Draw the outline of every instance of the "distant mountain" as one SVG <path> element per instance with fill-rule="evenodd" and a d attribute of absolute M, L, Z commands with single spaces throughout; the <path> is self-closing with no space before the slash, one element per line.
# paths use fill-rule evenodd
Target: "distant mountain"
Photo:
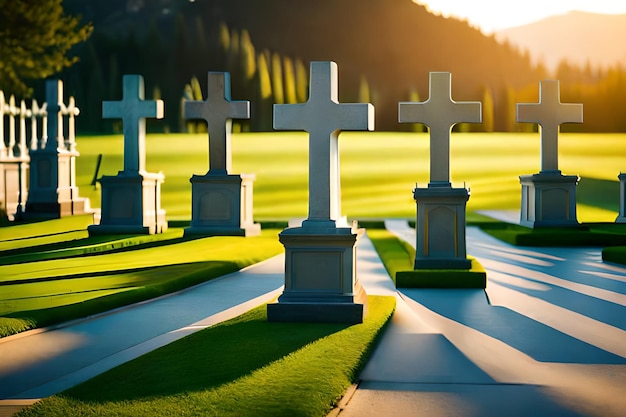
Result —
<path fill-rule="evenodd" d="M 620 63 L 622 67 L 626 67 L 626 14 L 618 15 L 610 15 L 581 12 L 571 12 L 566 14 L 550 17 L 527 25 L 501 30 L 496 33 L 496 38 L 500 40 L 508 39 L 510 43 L 528 50 L 534 62 L 542 61 L 549 70 L 554 70 L 561 60 L 566 60 L 571 64 L 575 64 L 583 67 L 589 62 L 592 67 L 599 67 L 606 68 Z"/>

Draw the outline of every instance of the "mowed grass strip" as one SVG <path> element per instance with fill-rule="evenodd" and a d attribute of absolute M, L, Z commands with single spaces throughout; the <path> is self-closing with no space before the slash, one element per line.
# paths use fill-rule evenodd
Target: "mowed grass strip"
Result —
<path fill-rule="evenodd" d="M 233 272 L 281 253 L 284 249 L 277 239 L 278 229 L 266 229 L 259 236 L 247 238 L 235 237 L 210 237 L 164 245 L 93 256 L 48 260 L 0 266 L 0 276 L 5 277 L 0 294 L 0 335 L 5 336 L 36 327 L 41 327 L 87 316 L 169 293 Z"/>
<path fill-rule="evenodd" d="M 18 416 L 184 416 L 325 416 L 336 404 L 357 377 L 384 326 L 395 309 L 395 297 L 368 296 L 368 313 L 363 324 L 353 325 L 314 323 L 267 323 L 265 304 L 238 317 L 187 337 L 116 368 L 59 395 L 47 398 L 20 412 Z"/>
<path fill-rule="evenodd" d="M 341 132 L 339 140 L 341 168 L 342 211 L 351 218 L 414 218 L 416 205 L 411 194 L 416 183 L 425 187 L 429 180 L 429 139 L 427 133 L 373 132 Z M 455 187 L 465 184 L 472 189 L 467 211 L 511 209 L 519 209 L 521 192 L 519 176 L 540 171 L 540 134 L 496 133 L 455 133 L 451 137 L 451 178 Z M 308 139 L 306 133 L 298 132 L 233 133 L 233 173 L 254 173 L 254 216 L 258 220 L 306 217 L 308 188 Z M 207 134 L 170 134 L 166 135 L 147 135 L 147 169 L 152 172 L 162 171 L 166 176 L 162 189 L 162 202 L 170 219 L 190 218 L 191 204 L 191 188 L 188 179 L 194 174 L 205 174 L 208 168 Z M 559 136 L 559 167 L 564 173 L 616 183 L 619 172 L 624 169 L 624 154 L 614 150 L 622 149 L 626 139 L 624 134 L 566 134 Z M 118 136 L 79 137 L 77 141 L 81 156 L 77 161 L 77 180 L 81 195 L 91 198 L 93 208 L 100 206 L 100 191 L 90 186 L 99 152 L 104 154 L 100 175 L 115 175 L 122 167 L 123 139 Z M 583 210 L 578 217 L 584 221 L 613 221 L 618 213 L 594 211 L 589 217 Z"/>
<path fill-rule="evenodd" d="M 65 241 L 61 239 L 65 234 L 57 235 L 60 240 L 50 243 L 41 245 L 24 247 L 0 251 L 0 265 L 15 264 L 81 256 L 87 256 L 125 250 L 135 250 L 141 248 L 175 243 L 175 240 L 182 241 L 183 229 L 169 229 L 164 233 L 149 235 L 101 235 Z M 4 280 L 0 277 L 0 284 Z"/>
<path fill-rule="evenodd" d="M 388 273 L 394 282 L 396 282 L 396 272 L 413 270 L 413 264 L 415 257 L 415 249 L 406 242 L 399 239 L 393 234 L 385 229 L 367 229 L 367 234 L 372 242 Z"/>
<path fill-rule="evenodd" d="M 626 266 L 626 246 L 618 246 L 616 247 L 612 247 L 604 248 L 602 252 L 602 258 L 604 261 L 622 264 Z"/>
<path fill-rule="evenodd" d="M 626 245 L 626 225 L 616 224 L 596 224 L 592 223 L 582 224 L 580 228 L 538 228 L 534 229 L 512 224 L 494 222 L 480 224 L 482 230 L 496 238 L 513 245 L 520 246 L 548 247 L 553 246 L 562 247 L 585 246 L 615 246 Z"/>

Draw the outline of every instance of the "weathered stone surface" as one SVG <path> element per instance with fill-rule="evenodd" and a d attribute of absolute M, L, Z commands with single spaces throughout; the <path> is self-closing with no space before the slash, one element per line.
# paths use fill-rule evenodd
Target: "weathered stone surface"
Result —
<path fill-rule="evenodd" d="M 163 174 L 145 172 L 145 119 L 149 117 L 158 119 L 163 117 L 163 104 L 162 100 L 144 101 L 144 84 L 143 77 L 139 75 L 123 75 L 123 99 L 119 101 L 103 101 L 103 118 L 121 118 L 123 122 L 124 136 L 124 168 L 115 176 L 104 176 L 100 178 L 102 201 L 100 223 L 89 227 L 89 234 L 126 234 L 130 233 L 145 234 L 163 233 L 167 228 L 165 212 L 161 207 L 161 185 L 164 180 Z"/>
<path fill-rule="evenodd" d="M 357 230 L 347 225 L 341 214 L 338 136 L 341 130 L 373 130 L 374 109 L 371 104 L 344 104 L 338 102 L 337 65 L 333 62 L 311 62 L 311 68 L 309 100 L 302 104 L 274 105 L 274 128 L 281 130 L 303 130 L 309 132 L 309 215 L 302 225 L 285 229 L 279 237 L 285 248 L 285 289 L 277 303 L 268 304 L 268 321 L 291 321 L 361 323 L 366 310 L 367 296 L 359 284 L 355 269 L 357 240 Z"/>
<path fill-rule="evenodd" d="M 529 103 L 517 104 L 517 121 L 536 123 L 540 125 L 541 147 L 541 171 L 537 174 L 520 176 L 522 191 L 520 219 L 520 224 L 530 227 L 574 227 L 578 225 L 576 214 L 576 188 L 579 178 L 575 175 L 563 175 L 558 167 L 558 137 L 560 125 L 564 123 L 583 123 L 583 104 L 564 104 L 560 102 L 559 81 L 550 81 L 541 81 L 539 91 L 539 103 Z"/>
<path fill-rule="evenodd" d="M 190 227 L 185 230 L 185 235 L 195 235 L 214 236 L 219 235 L 252 236 L 260 234 L 260 225 L 253 222 L 253 184 L 255 176 L 251 174 L 234 175 L 230 173 L 232 158 L 231 141 L 232 119 L 246 119 L 250 117 L 250 101 L 231 101 L 229 73 L 215 72 L 208 72 L 208 93 L 206 101 L 185 101 L 184 106 L 184 118 L 189 119 L 201 119 L 207 122 L 209 146 L 209 171 L 203 176 L 194 175 L 191 179 L 192 187 L 192 219 Z"/>

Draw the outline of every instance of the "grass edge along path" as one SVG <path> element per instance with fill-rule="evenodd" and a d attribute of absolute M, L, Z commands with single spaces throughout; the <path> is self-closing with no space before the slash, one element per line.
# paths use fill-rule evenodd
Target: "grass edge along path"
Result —
<path fill-rule="evenodd" d="M 128 288 L 120 288 L 118 292 L 100 297 L 91 297 L 89 292 L 85 292 L 85 300 L 55 307 L 32 310 L 26 310 L 5 314 L 0 319 L 0 338 L 8 336 L 32 329 L 49 326 L 76 319 L 86 317 L 120 307 L 143 301 L 187 288 L 239 270 L 245 267 L 264 260 L 281 253 L 282 247 L 275 237 L 279 230 L 275 229 L 267 229 L 262 231 L 260 236 L 243 239 L 238 237 L 220 237 L 219 241 L 224 248 L 224 238 L 237 243 L 233 249 L 237 254 L 223 254 L 220 259 L 206 260 L 200 267 L 197 262 L 188 265 L 187 269 L 178 268 L 176 273 L 159 280 L 152 281 Z M 211 242 L 217 243 L 210 238 L 201 244 L 206 246 L 205 250 L 210 250 Z M 134 252 L 128 252 L 128 256 L 142 256 L 142 250 Z M 97 282 L 93 281 L 91 285 L 97 287 Z"/>
<path fill-rule="evenodd" d="M 362 324 L 353 325 L 318 323 L 268 323 L 266 319 L 266 304 L 259 306 L 238 317 L 189 336 L 118 367 L 56 396 L 47 398 L 18 413 L 21 417 L 44 416 L 170 416 L 175 415 L 200 416 L 325 416 L 337 403 L 358 376 L 395 308 L 395 296 L 368 296 L 368 312 Z"/>
<path fill-rule="evenodd" d="M 602 257 L 603 261 L 608 262 L 618 263 L 619 264 L 626 265 L 626 246 L 617 246 L 613 247 L 609 247 L 602 250 Z"/>
<path fill-rule="evenodd" d="M 384 228 L 378 229 L 371 229 L 367 228 L 367 235 L 370 239 L 375 249 L 382 261 L 388 273 L 396 285 L 396 273 L 402 271 L 412 270 L 415 257 L 415 250 L 410 244 L 399 239 L 393 234 Z"/>
<path fill-rule="evenodd" d="M 517 246 L 545 247 L 558 246 L 563 247 L 586 246 L 626 246 L 626 225 L 599 223 L 586 223 L 577 228 L 539 228 L 533 229 L 518 225 L 501 222 L 477 223 L 484 232 L 504 242 Z"/>

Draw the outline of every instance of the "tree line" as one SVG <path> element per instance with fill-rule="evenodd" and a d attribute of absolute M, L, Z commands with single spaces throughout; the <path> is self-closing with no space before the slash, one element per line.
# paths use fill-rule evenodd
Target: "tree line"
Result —
<path fill-rule="evenodd" d="M 424 130 L 423 126 L 397 124 L 397 101 L 423 101 L 428 97 L 427 70 L 446 70 L 453 73 L 453 99 L 483 102 L 483 124 L 461 124 L 454 129 L 465 131 L 521 131 L 537 129 L 530 124 L 520 124 L 515 122 L 515 103 L 538 101 L 539 80 L 553 78 L 561 80 L 561 102 L 584 103 L 585 123 L 581 125 L 563 125 L 563 131 L 626 132 L 626 70 L 620 67 L 600 69 L 587 65 L 584 69 L 563 62 L 553 75 L 540 66 L 533 66 L 528 54 L 517 51 L 513 46 L 499 43 L 462 22 L 431 15 L 410 1 L 395 0 L 391 2 L 368 0 L 368 8 L 354 9 L 352 0 L 315 3 L 271 0 L 281 7 L 260 6 L 251 13 L 244 14 L 235 12 L 245 1 L 224 1 L 184 3 L 164 24 L 163 19 L 152 18 L 149 24 L 127 24 L 121 29 L 106 22 L 95 22 L 92 36 L 73 50 L 81 61 L 59 74 L 66 84 L 66 95 L 74 95 L 82 113 L 77 122 L 80 133 L 103 133 L 121 130 L 120 122 L 101 119 L 101 101 L 121 99 L 122 74 L 142 74 L 146 82 L 146 97 L 165 100 L 165 120 L 147 122 L 149 129 L 160 131 L 196 131 L 203 128 L 202 123 L 185 121 L 182 114 L 182 101 L 206 99 L 206 71 L 228 71 L 231 75 L 233 99 L 251 101 L 251 120 L 234 122 L 237 129 L 256 131 L 272 130 L 272 104 L 304 102 L 308 91 L 309 60 L 323 58 L 338 61 L 340 74 L 339 89 L 341 102 L 372 102 L 376 108 L 376 130 Z M 336 8 L 326 16 L 335 16 L 343 24 L 331 33 L 320 33 L 316 25 L 318 9 Z M 314 33 L 313 37 L 287 36 L 298 26 L 295 12 L 308 14 L 309 19 L 300 21 L 305 33 Z M 364 24 L 368 30 L 361 37 L 370 50 L 359 44 L 359 39 L 346 38 L 362 30 Z M 416 38 L 414 49 L 408 49 L 396 40 Z M 36 98 L 43 98 L 43 82 L 35 87 Z M 267 19 L 268 10 L 280 10 L 272 19 Z M 439 45 L 428 40 L 424 35 L 440 39 Z M 268 30 L 268 21 L 274 22 L 275 30 Z M 411 32 L 417 23 L 420 32 Z M 391 27 L 386 20 L 394 20 Z"/>

